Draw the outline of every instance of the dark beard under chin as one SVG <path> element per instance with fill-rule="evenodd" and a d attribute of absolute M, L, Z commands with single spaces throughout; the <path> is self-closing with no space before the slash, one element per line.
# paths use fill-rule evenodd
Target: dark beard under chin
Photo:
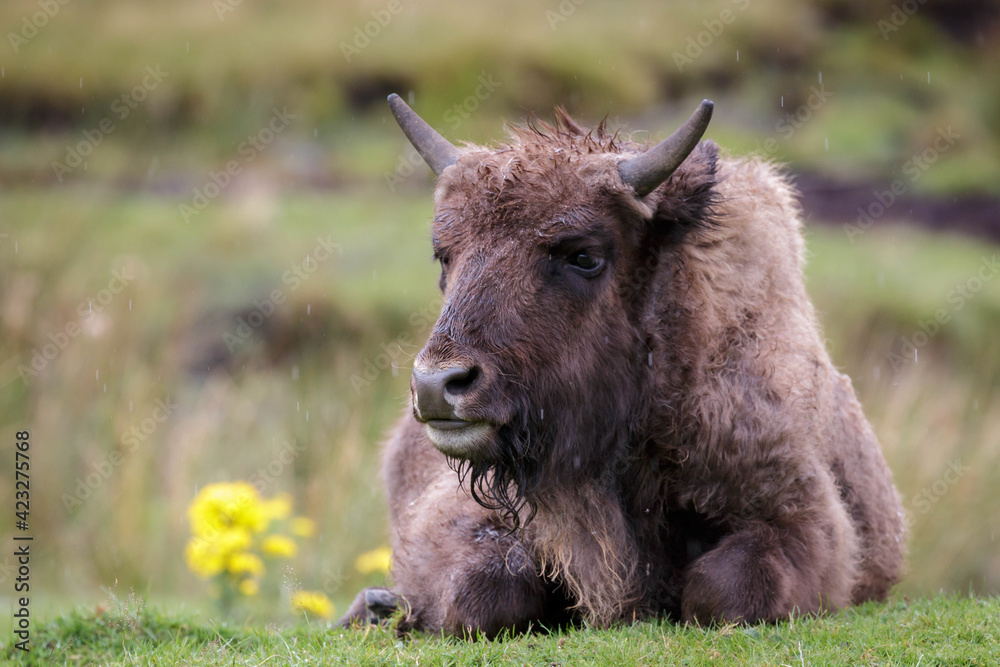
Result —
<path fill-rule="evenodd" d="M 537 457 L 542 445 L 537 434 L 534 439 L 528 434 L 540 432 L 523 426 L 516 429 L 508 424 L 497 428 L 496 438 L 490 456 L 475 461 L 448 457 L 449 466 L 459 475 L 461 485 L 467 484 L 473 499 L 484 508 L 496 511 L 512 533 L 527 526 L 535 515 L 536 507 L 533 498 L 537 487 L 539 463 Z"/>

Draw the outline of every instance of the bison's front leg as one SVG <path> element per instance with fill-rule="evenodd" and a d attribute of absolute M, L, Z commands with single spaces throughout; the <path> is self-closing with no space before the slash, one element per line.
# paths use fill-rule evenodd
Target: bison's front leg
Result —
<path fill-rule="evenodd" d="M 517 535 L 511 534 L 493 514 L 472 502 L 452 479 L 444 480 L 451 488 L 432 489 L 399 523 L 393 572 L 397 584 L 396 591 L 406 602 L 411 611 L 401 627 L 475 637 L 479 632 L 491 638 L 503 630 L 522 631 L 532 624 L 547 624 L 558 619 L 558 602 L 550 585 L 539 574 L 537 564 Z"/>
<path fill-rule="evenodd" d="M 820 484 L 822 498 L 803 499 L 810 510 L 794 512 L 775 521 L 753 520 L 741 522 L 736 531 L 725 537 L 712 549 L 691 563 L 687 569 L 682 597 L 682 614 L 685 621 L 701 623 L 774 621 L 787 617 L 794 612 L 809 613 L 846 606 L 849 602 L 857 565 L 857 540 L 843 508 L 834 498 L 828 485 Z"/>

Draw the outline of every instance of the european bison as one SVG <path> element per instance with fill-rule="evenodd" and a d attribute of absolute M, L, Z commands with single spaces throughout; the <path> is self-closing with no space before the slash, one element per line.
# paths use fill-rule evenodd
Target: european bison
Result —
<path fill-rule="evenodd" d="M 467 636 L 584 620 L 595 625 L 658 615 L 699 623 L 771 620 L 883 598 L 901 574 L 904 542 L 903 512 L 883 456 L 848 379 L 832 365 L 803 283 L 801 221 L 791 185 L 775 167 L 760 159 L 724 157 L 712 141 L 700 141 L 714 108 L 707 100 L 676 133 L 651 149 L 598 129 L 589 132 L 557 108 L 555 125 L 536 122 L 515 130 L 513 143 L 492 148 L 452 146 L 393 94 L 388 101 L 401 128 L 437 176 L 432 240 L 445 304 L 414 366 L 411 383 L 412 406 L 388 442 L 382 473 L 391 516 L 396 590 L 362 590 L 343 622 L 378 618 L 400 604 L 406 612 L 402 627 Z"/>

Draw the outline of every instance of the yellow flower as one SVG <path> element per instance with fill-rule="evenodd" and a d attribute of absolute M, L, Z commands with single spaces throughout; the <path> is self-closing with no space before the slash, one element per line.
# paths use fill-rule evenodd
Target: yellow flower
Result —
<path fill-rule="evenodd" d="M 199 576 L 206 578 L 213 576 L 222 570 L 224 561 L 222 556 L 211 542 L 202 538 L 194 537 L 187 543 L 185 550 L 185 559 L 190 569 Z"/>
<path fill-rule="evenodd" d="M 269 520 L 276 519 L 283 519 L 290 515 L 292 508 L 292 498 L 290 494 L 285 493 L 279 495 L 272 499 L 263 501 L 262 506 L 262 512 Z"/>
<path fill-rule="evenodd" d="M 240 529 L 248 531 L 252 534 L 264 532 L 271 518 L 270 512 L 265 510 L 256 488 L 246 482 L 234 482 L 232 483 L 217 483 L 206 486 L 197 495 L 187 511 L 194 536 L 212 538 L 225 531 Z"/>
<path fill-rule="evenodd" d="M 281 535 L 270 535 L 264 539 L 261 545 L 262 550 L 266 555 L 286 558 L 290 558 L 295 556 L 297 552 L 297 545 L 291 538 Z"/>
<path fill-rule="evenodd" d="M 390 548 L 386 546 L 382 546 L 371 551 L 366 552 L 358 556 L 355 562 L 355 566 L 358 571 L 363 574 L 367 574 L 375 572 L 387 573 L 391 564 L 392 552 Z"/>
<path fill-rule="evenodd" d="M 191 570 L 202 577 L 207 578 L 219 573 L 225 568 L 232 555 L 249 547 L 252 540 L 248 531 L 240 529 L 230 529 L 216 534 L 211 537 L 194 536 L 188 543 L 185 550 L 185 557 L 188 565 Z"/>
<path fill-rule="evenodd" d="M 331 618 L 334 614 L 335 609 L 334 606 L 327 596 L 321 592 L 311 591 L 298 591 L 293 594 L 291 604 L 294 609 L 322 618 Z"/>
<path fill-rule="evenodd" d="M 238 591 L 245 596 L 249 597 L 254 596 L 259 592 L 259 583 L 254 579 L 245 579 L 239 583 Z"/>
<path fill-rule="evenodd" d="M 304 517 L 296 517 L 292 519 L 290 528 L 293 535 L 300 537 L 306 538 L 314 536 L 316 533 L 316 525 L 311 519 Z"/>
<path fill-rule="evenodd" d="M 261 559 L 255 554 L 247 552 L 239 552 L 231 555 L 227 564 L 227 568 L 230 573 L 237 574 L 249 574 L 253 576 L 261 576 L 264 572 L 264 565 Z"/>

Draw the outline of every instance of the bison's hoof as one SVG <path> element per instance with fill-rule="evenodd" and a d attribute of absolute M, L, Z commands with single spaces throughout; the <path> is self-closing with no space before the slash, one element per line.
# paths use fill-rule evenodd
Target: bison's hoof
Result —
<path fill-rule="evenodd" d="M 392 617 L 400 606 L 400 598 L 390 590 L 383 588 L 368 588 L 361 591 L 356 597 L 348 611 L 340 621 L 340 626 L 347 627 L 357 624 L 378 624 Z"/>
<path fill-rule="evenodd" d="M 375 623 L 389 618 L 395 613 L 398 608 L 398 597 L 388 589 L 376 588 L 369 588 L 364 591 L 365 597 L 365 603 L 368 614 L 369 621 Z"/>

